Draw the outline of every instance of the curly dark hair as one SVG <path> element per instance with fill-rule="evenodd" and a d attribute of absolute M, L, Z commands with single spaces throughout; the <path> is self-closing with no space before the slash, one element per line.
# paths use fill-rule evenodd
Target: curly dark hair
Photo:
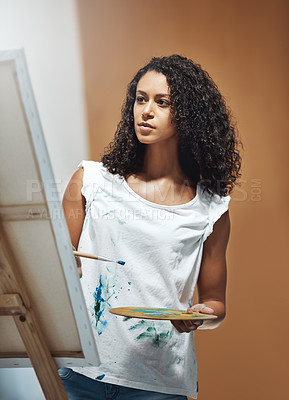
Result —
<path fill-rule="evenodd" d="M 133 109 L 135 101 L 137 84 L 143 75 L 150 71 L 156 71 L 166 76 L 170 92 L 170 97 L 172 120 L 176 126 L 179 140 L 179 161 L 186 176 L 196 184 L 201 181 L 206 191 L 211 194 L 215 193 L 221 196 L 225 196 L 231 192 L 235 184 L 236 179 L 240 176 L 241 159 L 239 149 L 240 141 L 237 137 L 237 131 L 232 121 L 230 112 L 216 85 L 207 72 L 202 69 L 200 65 L 185 57 L 178 55 L 173 55 L 165 57 L 155 57 L 145 66 L 139 70 L 128 86 L 126 99 L 122 108 L 122 115 L 113 140 L 106 149 L 102 161 L 104 166 L 112 173 L 127 176 L 140 171 L 142 164 L 146 145 L 138 141 L 134 129 L 134 122 Z"/>

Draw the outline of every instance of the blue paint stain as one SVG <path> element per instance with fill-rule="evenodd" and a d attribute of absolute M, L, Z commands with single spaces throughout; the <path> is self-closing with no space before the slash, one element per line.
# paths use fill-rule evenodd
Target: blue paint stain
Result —
<path fill-rule="evenodd" d="M 96 321 L 95 325 L 97 328 L 97 325 L 103 313 L 104 306 L 103 308 L 103 306 L 105 301 L 103 297 L 102 296 L 102 292 L 104 287 L 101 280 L 101 276 L 100 275 L 99 285 L 100 286 L 96 287 L 95 291 L 93 294 L 93 296 L 95 300 L 94 311 L 95 321 Z"/>
<path fill-rule="evenodd" d="M 99 281 L 99 285 L 95 290 L 94 294 L 93 292 L 94 301 L 95 299 L 94 308 L 95 326 L 97 330 L 99 335 L 102 334 L 102 333 L 105 328 L 107 324 L 107 320 L 105 319 L 103 314 L 106 307 L 107 302 L 111 296 L 106 299 L 103 297 L 107 297 L 108 291 L 108 285 L 104 286 L 102 279 L 102 276 L 100 276 Z M 105 292 L 105 289 L 107 293 L 103 293 Z"/>
<path fill-rule="evenodd" d="M 97 377 L 96 376 L 96 380 L 102 380 L 105 376 L 105 374 L 103 374 Z"/>
<path fill-rule="evenodd" d="M 180 251 L 177 253 L 177 257 L 176 257 L 178 262 L 180 262 L 181 261 L 183 257 Z"/>
<path fill-rule="evenodd" d="M 132 282 L 128 282 L 128 283 L 130 286 Z"/>

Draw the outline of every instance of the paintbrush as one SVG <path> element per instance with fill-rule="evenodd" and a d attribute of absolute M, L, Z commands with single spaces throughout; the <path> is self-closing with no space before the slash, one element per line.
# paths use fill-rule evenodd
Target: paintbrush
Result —
<path fill-rule="evenodd" d="M 79 257 L 89 258 L 101 261 L 111 262 L 116 263 L 122 265 L 126 264 L 125 263 L 124 261 L 116 261 L 109 258 L 95 255 L 85 253 L 77 251 L 73 251 L 74 255 L 75 255 Z"/>

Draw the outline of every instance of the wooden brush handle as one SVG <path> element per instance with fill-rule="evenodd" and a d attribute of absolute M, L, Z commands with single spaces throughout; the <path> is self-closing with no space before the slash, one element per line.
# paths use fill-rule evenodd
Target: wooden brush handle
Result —
<path fill-rule="evenodd" d="M 81 252 L 77 251 L 73 251 L 74 255 L 78 256 L 79 257 L 89 258 L 93 259 L 98 260 L 98 256 L 91 254 Z"/>

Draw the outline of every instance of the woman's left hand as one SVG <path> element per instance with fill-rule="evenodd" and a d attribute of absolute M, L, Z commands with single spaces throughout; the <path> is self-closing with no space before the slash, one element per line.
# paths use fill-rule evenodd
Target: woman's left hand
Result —
<path fill-rule="evenodd" d="M 189 333 L 196 330 L 197 329 L 203 324 L 203 320 L 171 320 L 172 325 L 176 328 L 179 333 L 185 333 L 183 332 Z M 206 314 L 214 314 L 214 310 L 212 308 L 208 307 L 204 304 L 200 303 L 202 304 L 197 304 L 191 307 L 188 307 L 187 312 L 187 313 L 200 312 Z"/>

